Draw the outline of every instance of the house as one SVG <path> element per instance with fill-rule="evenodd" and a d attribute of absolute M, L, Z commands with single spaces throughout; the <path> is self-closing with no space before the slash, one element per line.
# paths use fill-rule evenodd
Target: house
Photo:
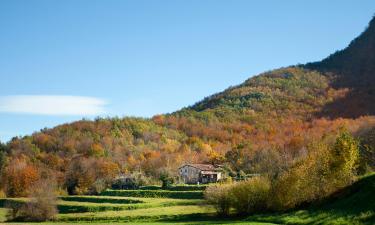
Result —
<path fill-rule="evenodd" d="M 203 184 L 212 183 L 220 181 L 223 177 L 222 176 L 222 172 L 220 168 L 210 164 L 185 164 L 179 168 L 179 173 L 182 180 L 187 184 L 196 184 L 198 183 Z"/>

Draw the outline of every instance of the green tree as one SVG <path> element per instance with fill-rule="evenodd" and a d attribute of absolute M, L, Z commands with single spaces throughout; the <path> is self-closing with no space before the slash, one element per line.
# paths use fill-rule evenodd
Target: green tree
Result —
<path fill-rule="evenodd" d="M 237 171 L 238 172 L 246 168 L 249 161 L 249 152 L 251 151 L 251 147 L 248 143 L 247 145 L 243 144 L 239 144 L 234 148 L 226 153 L 225 156 L 225 157 L 233 169 Z"/>
<path fill-rule="evenodd" d="M 5 164 L 6 160 L 6 159 L 7 153 L 6 155 L 7 150 L 7 146 L 4 144 L 0 142 L 0 171 L 2 170 Z"/>
<path fill-rule="evenodd" d="M 160 175 L 160 180 L 162 183 L 162 188 L 164 189 L 168 188 L 172 186 L 174 182 L 174 180 L 170 173 L 166 171 L 163 171 Z"/>
<path fill-rule="evenodd" d="M 331 168 L 334 173 L 335 179 L 338 183 L 339 186 L 343 186 L 351 182 L 355 176 L 357 172 L 358 165 L 359 159 L 359 142 L 346 130 L 342 130 L 338 136 L 332 148 L 332 168 Z"/>

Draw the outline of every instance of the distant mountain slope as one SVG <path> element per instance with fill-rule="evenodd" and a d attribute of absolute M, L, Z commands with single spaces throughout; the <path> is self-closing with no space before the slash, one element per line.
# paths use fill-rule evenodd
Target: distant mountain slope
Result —
<path fill-rule="evenodd" d="M 331 55 L 320 62 L 308 64 L 304 67 L 319 71 L 326 74 L 332 79 L 331 86 L 335 88 L 348 88 L 346 95 L 336 101 L 326 105 L 324 109 L 320 115 L 335 117 L 349 117 L 354 118 L 363 115 L 375 115 L 375 27 L 375 18 L 373 18 L 364 32 L 358 37 L 352 41 L 348 47 Z"/>
<path fill-rule="evenodd" d="M 375 19 L 372 19 L 367 28 L 361 35 L 352 41 L 348 47 L 331 55 L 325 59 L 319 62 L 311 63 L 297 67 L 290 67 L 271 71 L 249 79 L 241 85 L 227 89 L 223 92 L 213 95 L 194 105 L 190 109 L 197 111 L 202 111 L 220 107 L 225 108 L 240 108 L 247 107 L 256 111 L 283 110 L 290 110 L 294 113 L 298 113 L 302 110 L 312 107 L 317 116 L 340 117 L 347 117 L 354 118 L 363 115 L 375 115 Z M 291 109 L 291 103 L 298 109 Z"/>
<path fill-rule="evenodd" d="M 375 18 L 373 18 L 364 32 L 350 43 L 348 47 L 331 55 L 325 59 L 319 62 L 311 63 L 306 65 L 307 68 L 314 69 L 322 72 L 331 73 L 334 77 L 334 81 L 333 83 L 334 87 L 364 88 L 369 88 L 374 91 L 375 87 Z"/>
<path fill-rule="evenodd" d="M 297 67 L 288 67 L 267 72 L 249 79 L 242 84 L 228 89 L 223 92 L 213 95 L 190 107 L 191 110 L 200 111 L 216 109 L 230 109 L 239 111 L 244 110 L 248 110 L 260 113 L 272 113 L 300 115 L 306 116 L 306 113 L 310 113 L 318 110 L 329 101 L 329 98 L 333 97 L 329 91 L 329 79 L 318 72 L 312 71 Z"/>

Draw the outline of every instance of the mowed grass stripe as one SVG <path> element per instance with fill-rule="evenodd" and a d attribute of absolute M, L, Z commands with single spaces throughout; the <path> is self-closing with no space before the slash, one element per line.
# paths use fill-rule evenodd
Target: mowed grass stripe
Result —
<path fill-rule="evenodd" d="M 61 200 L 66 201 L 83 202 L 98 203 L 102 203 L 121 204 L 128 204 L 143 203 L 145 202 L 138 199 L 124 198 L 115 198 L 92 196 L 67 196 L 65 197 L 60 197 Z"/>
<path fill-rule="evenodd" d="M 177 191 L 203 191 L 210 185 L 206 185 L 207 184 L 203 185 L 180 185 L 168 187 L 164 189 L 160 186 L 155 186 L 157 185 L 151 186 L 142 186 L 138 189 L 143 190 L 160 190 Z"/>
<path fill-rule="evenodd" d="M 203 218 L 209 215 L 214 215 L 214 211 L 213 208 L 201 205 L 192 205 L 188 206 L 169 206 L 168 208 L 162 207 L 155 207 L 143 209 L 134 210 L 116 211 L 109 211 L 94 213 L 74 213 L 62 215 L 59 215 L 58 220 L 62 222 L 65 221 L 87 221 L 85 222 L 92 221 L 90 222 L 99 221 L 148 221 L 169 220 L 192 219 Z"/>
<path fill-rule="evenodd" d="M 185 199 L 203 199 L 203 191 L 179 191 L 159 190 L 107 190 L 103 192 L 99 195 L 106 196 L 115 196 L 132 197 L 153 198 L 164 198 Z"/>
<path fill-rule="evenodd" d="M 107 199 L 100 196 L 90 196 L 86 197 L 80 198 L 75 198 L 76 201 L 59 201 L 58 207 L 60 214 L 77 213 L 92 212 L 113 211 L 134 210 L 138 209 L 142 209 L 156 207 L 166 207 L 180 205 L 193 205 L 202 204 L 204 200 L 190 199 L 164 199 L 158 198 L 154 199 L 150 198 L 142 198 L 142 200 L 138 198 L 127 198 L 119 197 L 118 201 L 119 200 L 125 201 L 127 200 L 140 203 L 115 204 L 111 203 L 100 203 L 103 199 Z M 86 201 L 89 199 L 90 203 Z M 115 197 L 112 198 L 115 199 Z"/>

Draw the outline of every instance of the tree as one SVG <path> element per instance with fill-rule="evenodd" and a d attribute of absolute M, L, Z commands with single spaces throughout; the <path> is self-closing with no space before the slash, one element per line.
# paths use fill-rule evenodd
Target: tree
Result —
<path fill-rule="evenodd" d="M 15 221 L 21 221 L 40 222 L 44 221 L 53 220 L 58 213 L 57 206 L 57 196 L 55 192 L 56 188 L 56 184 L 51 180 L 41 180 L 36 183 L 33 186 L 31 194 L 29 195 L 30 201 L 22 204 L 18 204 L 12 203 L 8 206 L 10 209 L 7 216 L 8 220 Z"/>
<path fill-rule="evenodd" d="M 241 170 L 246 169 L 246 164 L 247 164 L 249 160 L 249 156 L 250 148 L 249 146 L 243 144 L 239 144 L 234 148 L 226 153 L 225 156 L 225 157 L 230 164 L 232 168 L 236 170 L 238 172 Z"/>
<path fill-rule="evenodd" d="M 359 161 L 359 143 L 347 130 L 343 129 L 340 133 L 336 139 L 335 143 L 332 148 L 332 160 L 333 160 L 331 169 L 334 171 L 336 180 L 340 186 L 344 186 L 351 182 L 356 175 Z"/>
<path fill-rule="evenodd" d="M 106 188 L 110 186 L 115 177 L 119 174 L 119 168 L 117 164 L 107 160 L 103 159 L 92 158 L 78 157 L 71 162 L 68 169 L 66 173 L 65 183 L 67 190 L 69 194 L 96 194 L 101 192 Z"/>
<path fill-rule="evenodd" d="M 374 127 L 369 130 L 368 130 L 363 134 L 361 135 L 360 152 L 360 162 L 359 169 L 360 174 L 366 174 L 367 172 L 374 171 L 375 169 L 375 127 Z"/>
<path fill-rule="evenodd" d="M 7 146 L 4 144 L 0 142 L 0 174 L 2 170 L 5 165 L 7 157 Z"/>
<path fill-rule="evenodd" d="M 37 168 L 33 165 L 29 163 L 24 159 L 18 159 L 16 158 L 11 161 L 8 166 L 4 169 L 2 177 L 2 183 L 7 196 L 10 197 L 23 197 L 27 196 L 33 185 L 38 181 L 39 177 L 39 173 Z"/>
<path fill-rule="evenodd" d="M 162 183 L 162 188 L 165 189 L 171 187 L 174 182 L 174 179 L 173 178 L 168 171 L 162 171 L 160 175 L 160 180 Z"/>

